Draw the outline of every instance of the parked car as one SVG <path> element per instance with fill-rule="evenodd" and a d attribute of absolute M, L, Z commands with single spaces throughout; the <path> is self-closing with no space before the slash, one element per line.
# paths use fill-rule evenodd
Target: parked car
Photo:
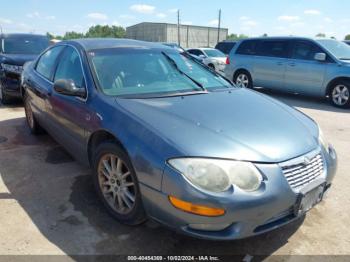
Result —
<path fill-rule="evenodd" d="M 336 171 L 337 157 L 333 147 L 326 142 L 317 124 L 307 116 L 292 108 L 267 96 L 248 89 L 237 88 L 216 73 L 208 70 L 204 66 L 171 48 L 152 43 L 118 39 L 85 39 L 58 43 L 42 53 L 36 61 L 25 66 L 23 74 L 26 119 L 31 133 L 36 134 L 43 128 L 68 150 L 76 159 L 92 168 L 94 183 L 99 197 L 109 212 L 121 222 L 132 225 L 139 224 L 149 217 L 181 232 L 197 237 L 211 239 L 236 239 L 258 234 L 277 228 L 298 218 L 322 200 L 323 195 L 329 188 Z"/>
<path fill-rule="evenodd" d="M 179 51 L 180 52 L 185 52 L 186 50 L 176 43 L 172 43 L 162 42 L 161 44 L 175 49 Z"/>
<path fill-rule="evenodd" d="M 4 105 L 10 102 L 12 98 L 21 98 L 20 82 L 20 78 L 24 63 L 32 60 L 46 48 L 49 46 L 49 40 L 46 36 L 29 34 L 0 34 L 0 99 Z"/>
<path fill-rule="evenodd" d="M 350 45 L 350 41 L 348 40 L 344 40 L 346 41 L 342 41 L 348 45 Z"/>
<path fill-rule="evenodd" d="M 223 41 L 218 43 L 215 47 L 215 49 L 217 49 L 226 55 L 229 55 L 230 51 L 233 49 L 237 42 L 238 41 L 232 41 L 226 40 L 228 41 Z"/>
<path fill-rule="evenodd" d="M 225 54 L 218 50 L 213 48 L 195 48 L 197 49 L 191 48 L 193 49 L 187 49 L 188 54 L 189 53 L 198 60 L 200 60 L 211 69 L 223 74 L 225 69 L 226 63 L 227 58 Z"/>
<path fill-rule="evenodd" d="M 329 97 L 332 104 L 335 106 L 344 108 L 350 106 L 350 47 L 342 42 L 331 39 L 315 39 L 295 37 L 265 37 L 245 40 L 239 42 L 229 55 L 229 60 L 225 70 L 225 76 L 234 81 L 238 86 L 252 88 L 250 87 L 257 86 L 289 92 L 322 97 Z"/>

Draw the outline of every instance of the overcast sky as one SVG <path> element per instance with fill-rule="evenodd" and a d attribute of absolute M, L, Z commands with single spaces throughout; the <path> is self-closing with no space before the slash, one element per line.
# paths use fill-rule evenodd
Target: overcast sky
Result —
<path fill-rule="evenodd" d="M 318 33 L 324 33 L 328 36 L 334 36 L 342 40 L 346 34 L 350 34 L 350 1 L 346 0 L 222 0 L 213 1 L 187 0 L 150 0 L 146 1 L 94 0 L 63 0 L 59 1 L 37 0 L 2 0 L 0 7 L 0 24 L 5 32 L 25 32 L 62 34 L 67 31 L 85 32 L 92 25 L 99 24 L 120 25 L 125 27 L 140 22 L 163 22 L 176 23 L 176 10 L 181 9 L 181 23 L 208 26 L 217 26 L 218 9 L 222 8 L 222 26 L 228 28 L 230 33 L 241 33 L 251 36 L 257 36 L 266 33 L 270 35 L 289 35 L 314 36 Z"/>

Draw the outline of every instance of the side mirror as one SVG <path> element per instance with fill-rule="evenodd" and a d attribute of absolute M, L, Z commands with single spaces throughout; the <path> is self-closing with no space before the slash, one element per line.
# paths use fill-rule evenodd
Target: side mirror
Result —
<path fill-rule="evenodd" d="M 76 86 L 73 80 L 67 79 L 58 79 L 60 80 L 56 80 L 54 84 L 54 90 L 58 93 L 63 95 L 80 97 L 85 98 L 86 96 L 86 92 L 85 88 L 81 88 Z"/>
<path fill-rule="evenodd" d="M 206 58 L 205 55 L 199 55 L 198 57 L 202 59 L 205 59 Z"/>
<path fill-rule="evenodd" d="M 323 62 L 326 61 L 326 54 L 324 53 L 316 53 L 314 59 L 317 61 Z"/>

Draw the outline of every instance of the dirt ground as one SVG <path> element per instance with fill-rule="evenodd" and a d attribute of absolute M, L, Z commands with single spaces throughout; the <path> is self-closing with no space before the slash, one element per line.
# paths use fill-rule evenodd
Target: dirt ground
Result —
<path fill-rule="evenodd" d="M 83 254 L 164 255 L 168 254 L 177 255 L 191 254 L 230 255 L 235 254 L 256 256 L 285 255 L 350 255 L 350 110 L 338 110 L 323 101 L 295 96 L 270 93 L 269 94 L 299 109 L 313 118 L 321 125 L 326 136 L 336 149 L 339 157 L 339 166 L 337 175 L 326 200 L 308 213 L 306 217 L 277 230 L 255 237 L 243 240 L 226 242 L 204 241 L 177 234 L 151 221 L 137 227 L 128 227 L 117 222 L 107 214 L 95 195 L 89 170 L 79 165 L 57 144 L 47 135 L 36 137 L 30 135 L 25 123 L 24 112 L 21 104 L 8 107 L 0 105 L 0 255 L 50 255 L 65 254 L 69 256 Z"/>

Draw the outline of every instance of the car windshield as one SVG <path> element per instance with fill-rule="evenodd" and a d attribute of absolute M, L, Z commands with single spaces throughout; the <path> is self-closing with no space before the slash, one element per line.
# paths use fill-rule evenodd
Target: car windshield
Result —
<path fill-rule="evenodd" d="M 208 89 L 231 88 L 231 84 L 221 77 L 206 69 L 201 65 L 181 54 L 175 51 L 158 49 L 124 48 L 112 48 L 108 49 L 100 49 L 89 51 L 88 56 L 98 85 L 105 94 L 111 96 L 138 96 L 142 95 L 155 96 L 159 95 L 163 96 L 168 95 L 180 95 L 187 92 L 202 92 Z"/>
<path fill-rule="evenodd" d="M 18 37 L 20 36 L 16 37 L 5 37 L 2 41 L 2 49 L 3 53 L 10 54 L 38 54 L 40 53 L 49 46 L 49 40 L 45 37 L 24 36 Z"/>
<path fill-rule="evenodd" d="M 334 40 L 328 39 L 322 39 L 317 41 L 326 49 L 330 52 L 337 58 L 341 60 L 350 60 L 350 46 L 342 42 Z"/>
<path fill-rule="evenodd" d="M 208 57 L 226 57 L 226 55 L 220 51 L 216 49 L 204 49 L 206 50 L 203 50 L 206 54 Z"/>

